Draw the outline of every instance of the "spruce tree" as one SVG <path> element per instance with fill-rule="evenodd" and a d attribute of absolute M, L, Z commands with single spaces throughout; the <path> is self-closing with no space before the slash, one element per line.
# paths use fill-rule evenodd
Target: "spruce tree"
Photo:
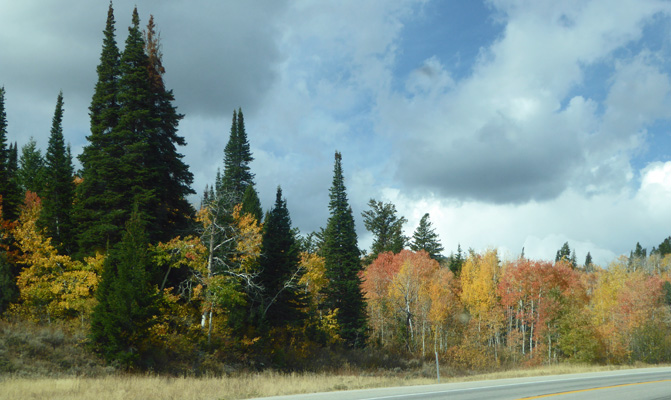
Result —
<path fill-rule="evenodd" d="M 408 221 L 403 216 L 398 217 L 394 204 L 379 202 L 370 198 L 369 204 L 370 210 L 364 211 L 362 215 L 364 219 L 364 224 L 367 230 L 373 234 L 374 238 L 371 250 L 371 254 L 367 258 L 367 262 L 373 262 L 380 253 L 391 252 L 395 254 L 400 252 L 405 246 L 408 239 L 403 234 L 402 227 Z"/>
<path fill-rule="evenodd" d="M 0 87 L 0 195 L 4 200 L 6 197 L 7 188 L 9 185 L 10 174 L 8 169 L 9 157 L 9 151 L 7 147 L 7 123 L 5 107 L 5 91 L 4 87 Z M 6 215 L 3 218 L 8 219 Z M 7 213 L 3 210 L 3 214 Z"/>
<path fill-rule="evenodd" d="M 23 146 L 19 160 L 18 178 L 20 187 L 23 192 L 28 191 L 36 193 L 41 197 L 44 186 L 44 169 L 45 161 L 35 140 L 31 137 L 28 143 Z"/>
<path fill-rule="evenodd" d="M 92 120 L 91 151 L 82 159 L 84 180 L 79 198 L 83 209 L 83 232 L 79 235 L 82 255 L 88 254 L 120 239 L 124 224 L 130 214 L 129 204 L 136 203 L 143 218 L 148 224 L 147 232 L 150 242 L 164 241 L 178 235 L 187 233 L 188 216 L 194 212 L 185 197 L 194 193 L 190 187 L 193 177 L 182 160 L 183 156 L 176 151 L 176 146 L 185 144 L 184 139 L 177 135 L 177 126 L 181 116 L 172 104 L 174 95 L 164 88 L 162 76 L 164 70 L 152 19 L 147 34 L 148 46 L 140 29 L 138 10 L 134 9 L 123 53 L 119 56 L 114 39 L 114 17 L 110 7 L 99 71 L 99 80 L 91 107 Z M 93 117 L 97 113 L 109 118 Z"/>
<path fill-rule="evenodd" d="M 663 257 L 667 254 L 671 254 L 671 237 L 667 237 L 667 238 L 663 240 L 655 251 L 662 257 Z"/>
<path fill-rule="evenodd" d="M 126 367 L 145 365 L 150 361 L 144 358 L 149 349 L 149 331 L 157 314 L 157 292 L 150 282 L 151 268 L 151 260 L 144 225 L 136 206 L 125 229 L 122 241 L 113 247 L 105 261 L 101 281 L 96 292 L 97 304 L 92 313 L 91 326 L 91 337 L 93 348 L 109 362 L 117 362 Z"/>
<path fill-rule="evenodd" d="M 250 170 L 249 164 L 253 159 L 248 141 L 244 123 L 244 118 L 241 108 L 237 112 L 234 110 L 229 140 L 224 150 L 224 173 L 221 179 L 220 190 L 231 194 L 234 204 L 241 203 L 246 187 L 254 184 L 254 175 Z"/>
<path fill-rule="evenodd" d="M 150 17 L 145 35 L 145 51 L 148 57 L 150 90 L 150 114 L 149 118 L 151 126 L 148 130 L 149 150 L 146 159 L 149 166 L 150 179 L 157 205 L 153 207 L 153 217 L 156 225 L 151 236 L 156 240 L 167 241 L 178 235 L 186 235 L 189 228 L 189 217 L 195 213 L 186 197 L 196 192 L 190 187 L 193 182 L 193 176 L 188 167 L 183 161 L 184 156 L 177 151 L 177 146 L 185 146 L 186 142 L 184 138 L 178 135 L 178 123 L 184 116 L 178 113 L 173 103 L 175 99 L 172 90 L 167 90 L 163 80 L 165 69 L 162 63 L 162 58 L 160 38 L 156 32 L 153 16 Z"/>
<path fill-rule="evenodd" d="M 256 219 L 258 223 L 262 222 L 263 213 L 259 197 L 253 185 L 249 185 L 245 190 L 242 200 L 242 205 L 241 212 L 246 213 L 252 215 Z"/>
<path fill-rule="evenodd" d="M 82 182 L 78 185 L 76 193 L 76 219 L 78 230 L 79 256 L 89 255 L 96 251 L 105 252 L 108 243 L 114 243 L 119 237 L 119 226 L 123 226 L 123 208 L 119 208 L 123 202 L 128 200 L 117 194 L 113 189 L 116 172 L 119 167 L 118 152 L 112 139 L 112 130 L 116 127 L 119 117 L 119 106 L 117 100 L 117 95 L 120 76 L 120 53 L 116 43 L 114 11 L 110 1 L 104 33 L 103 45 L 97 72 L 98 78 L 89 110 L 91 135 L 87 137 L 89 144 L 85 147 L 79 157 L 82 167 L 81 174 Z"/>
<path fill-rule="evenodd" d="M 556 262 L 563 261 L 570 262 L 571 256 L 571 250 L 568 242 L 565 242 L 559 250 L 557 251 L 555 259 Z"/>
<path fill-rule="evenodd" d="M 362 269 L 352 210 L 348 203 L 342 168 L 342 155 L 336 151 L 333 183 L 329 193 L 330 198 L 329 207 L 330 214 L 324 234 L 324 242 L 322 248 L 322 254 L 325 260 L 325 274 L 328 281 L 325 290 L 325 306 L 332 310 L 338 310 L 336 316 L 339 327 L 339 335 L 349 347 L 360 347 L 364 345 L 366 340 L 366 320 L 365 303 L 361 287 L 361 279 L 359 274 Z"/>
<path fill-rule="evenodd" d="M 259 280 L 264 292 L 263 313 L 266 323 L 273 328 L 286 325 L 293 325 L 305 318 L 303 310 L 306 306 L 305 296 L 299 289 L 297 284 L 301 277 L 299 266 L 299 249 L 291 225 L 291 221 L 287 207 L 286 200 L 282 198 L 282 189 L 278 187 L 274 206 L 270 211 L 264 227 L 259 265 L 260 271 Z"/>
<path fill-rule="evenodd" d="M 47 230 L 48 235 L 52 238 L 57 249 L 66 254 L 70 254 L 73 249 L 74 244 L 72 240 L 72 207 L 75 187 L 74 180 L 74 169 L 69 149 L 65 144 L 62 128 L 63 108 L 63 97 L 62 92 L 58 95 L 56 107 L 52 123 L 51 133 L 46 154 L 44 196 L 41 223 Z"/>
<path fill-rule="evenodd" d="M 20 185 L 18 175 L 18 144 L 15 142 L 8 147 L 8 160 L 7 164 L 8 180 L 8 185 L 6 188 L 6 192 L 2 206 L 7 208 L 6 214 L 9 220 L 17 220 L 20 214 L 20 207 L 23 202 L 24 197 Z"/>
<path fill-rule="evenodd" d="M 593 270 L 593 260 L 590 252 L 588 252 L 586 256 L 585 262 L 584 265 L 585 270 L 589 272 Z"/>
<path fill-rule="evenodd" d="M 466 259 L 462 250 L 460 244 L 458 244 L 457 254 L 452 253 L 448 258 L 447 262 L 448 264 L 448 268 L 452 271 L 455 276 L 459 276 L 463 265 L 465 263 Z"/>
<path fill-rule="evenodd" d="M 432 259 L 440 261 L 444 258 L 441 253 L 444 249 L 440 242 L 438 236 L 432 228 L 429 219 L 429 213 L 425 213 L 421 219 L 417 228 L 414 233 L 410 247 L 415 252 L 422 250 L 426 251 Z"/>
<path fill-rule="evenodd" d="M 0 87 L 0 195 L 2 199 L 2 209 L 3 213 L 2 217 L 6 220 L 17 220 L 19 213 L 19 208 L 21 201 L 21 194 L 16 175 L 18 167 L 16 157 L 16 151 L 11 144 L 7 146 L 7 121 L 5 107 L 5 91 L 4 87 Z"/>
<path fill-rule="evenodd" d="M 8 259 L 6 250 L 2 250 L 0 253 L 0 317 L 8 308 L 9 304 L 17 300 L 19 295 L 19 290 L 16 283 L 16 276 L 14 273 L 13 268 Z"/>

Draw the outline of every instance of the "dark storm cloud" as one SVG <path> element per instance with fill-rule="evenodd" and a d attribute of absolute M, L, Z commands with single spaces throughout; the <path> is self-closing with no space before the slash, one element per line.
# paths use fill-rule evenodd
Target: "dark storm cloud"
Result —
<path fill-rule="evenodd" d="M 274 69 L 279 59 L 277 44 L 280 37 L 275 20 L 283 13 L 285 3 L 281 1 L 258 1 L 252 6 L 244 2 L 129 1 L 114 1 L 117 46 L 123 49 L 133 8 L 137 5 L 142 27 L 146 26 L 150 14 L 154 15 L 157 28 L 161 35 L 167 86 L 173 89 L 180 112 L 190 115 L 202 115 L 210 117 L 229 116 L 234 108 L 241 106 L 249 111 L 253 110 L 275 79 Z M 66 103 L 66 126 L 68 116 L 73 123 L 85 125 L 88 119 L 87 110 L 96 80 L 96 67 L 99 62 L 108 4 L 104 1 L 74 0 L 66 3 L 46 1 L 26 0 L 0 3 L 0 47 L 3 51 L 0 66 L 0 84 L 7 88 L 7 107 L 15 114 L 7 117 L 13 122 L 13 133 L 24 137 L 45 135 L 32 125 L 32 120 L 47 118 L 52 113 L 58 91 L 63 89 Z"/>
<path fill-rule="evenodd" d="M 208 3 L 184 1 L 161 3 L 158 7 L 147 5 L 145 13 L 154 13 L 163 42 L 164 61 L 167 71 L 167 84 L 174 89 L 178 106 L 186 114 L 207 116 L 230 115 L 233 109 L 241 106 L 245 110 L 253 112 L 276 78 L 275 68 L 280 59 L 278 44 L 281 37 L 277 21 L 285 11 L 285 1 L 233 2 L 225 1 Z"/>
<path fill-rule="evenodd" d="M 532 200 L 548 200 L 556 197 L 566 189 L 575 166 L 580 165 L 582 156 L 576 143 L 570 143 L 576 138 L 561 132 L 552 132 L 544 136 L 515 134 L 518 127 L 511 123 L 498 119 L 468 136 L 450 140 L 448 131 L 444 133 L 443 142 L 431 147 L 426 143 L 408 149 L 400 159 L 397 176 L 408 187 L 417 187 L 450 198 L 465 200 L 476 200 L 500 204 L 505 203 L 522 203 Z"/>

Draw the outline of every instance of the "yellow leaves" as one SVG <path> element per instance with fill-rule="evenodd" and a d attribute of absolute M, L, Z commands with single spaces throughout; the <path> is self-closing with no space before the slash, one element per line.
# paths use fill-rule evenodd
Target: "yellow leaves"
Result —
<path fill-rule="evenodd" d="M 299 265 L 305 271 L 298 284 L 306 288 L 307 292 L 311 294 L 311 300 L 315 305 L 321 302 L 319 295 L 328 282 L 326 277 L 325 262 L 324 258 L 312 253 L 302 252 L 300 255 L 301 259 Z"/>
<path fill-rule="evenodd" d="M 262 239 L 262 227 L 251 214 L 245 213 L 241 215 L 242 204 L 234 206 L 233 217 L 237 230 L 238 238 L 236 242 L 236 253 L 234 257 L 234 261 L 240 264 L 241 268 L 245 273 L 249 273 L 253 267 L 256 260 L 260 255 Z"/>
<path fill-rule="evenodd" d="M 461 273 L 461 280 L 462 290 L 461 299 L 464 305 L 473 316 L 480 317 L 485 315 L 497 305 L 496 290 L 500 269 L 499 262 L 496 250 L 489 250 L 483 255 L 471 254 L 463 265 Z"/>
<path fill-rule="evenodd" d="M 93 295 L 97 287 L 105 256 L 99 255 L 85 259 L 85 264 L 72 260 L 67 256 L 57 254 L 56 250 L 51 244 L 51 239 L 45 236 L 43 231 L 38 228 L 37 223 L 41 209 L 41 203 L 38 197 L 28 192 L 17 225 L 12 232 L 21 251 L 18 262 L 24 266 L 16 281 L 20 291 L 20 303 L 14 308 L 15 312 L 26 314 L 35 319 L 65 318 L 76 316 L 83 318 L 90 314 L 95 303 Z"/>
<path fill-rule="evenodd" d="M 166 265 L 170 268 L 179 268 L 186 266 L 202 273 L 206 273 L 206 249 L 199 238 L 192 236 L 188 236 L 184 238 L 176 237 L 166 243 L 160 243 L 153 247 L 154 261 L 159 265 Z"/>

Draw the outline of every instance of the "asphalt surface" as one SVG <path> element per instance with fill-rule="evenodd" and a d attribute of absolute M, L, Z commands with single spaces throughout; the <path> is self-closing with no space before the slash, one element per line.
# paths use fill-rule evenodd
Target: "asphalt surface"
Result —
<path fill-rule="evenodd" d="M 274 397 L 264 399 L 283 400 L 293 399 L 298 400 L 434 400 L 438 399 L 461 400 L 479 400 L 483 399 L 502 400 L 532 399 L 565 400 L 587 399 L 592 400 L 654 400 L 671 399 L 671 368 L 646 368 L 638 369 L 591 373 L 495 380 L 376 389 L 359 390 Z"/>

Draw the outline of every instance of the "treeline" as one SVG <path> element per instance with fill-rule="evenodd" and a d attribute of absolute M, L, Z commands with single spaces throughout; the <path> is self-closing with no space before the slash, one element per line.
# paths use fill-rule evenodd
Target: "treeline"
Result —
<path fill-rule="evenodd" d="M 369 252 L 359 250 L 352 209 L 347 198 L 341 154 L 336 151 L 325 228 L 302 237 L 293 225 L 280 185 L 273 206 L 264 213 L 250 166 L 253 160 L 241 108 L 234 111 L 228 142 L 223 151 L 223 168 L 204 191 L 198 211 L 188 203 L 193 177 L 177 148 L 186 144 L 177 127 L 183 116 L 177 112 L 172 92 L 164 86 L 161 48 L 152 17 L 143 31 L 135 9 L 123 51 L 116 46 L 114 11 L 110 3 L 94 94 L 90 105 L 91 133 L 79 159 L 82 170 L 76 171 L 62 131 L 63 93 L 58 94 L 48 147 L 43 157 L 34 139 L 24 146 L 19 157 L 16 144 L 8 146 L 4 88 L 0 93 L 0 195 L 3 201 L 0 228 L 0 311 L 6 320 L 61 325 L 87 332 L 90 349 L 111 364 L 126 368 L 203 372 L 224 361 L 300 369 L 325 351 L 343 352 L 374 349 L 403 356 L 429 357 L 436 351 L 446 363 L 468 369 L 569 360 L 610 363 L 637 361 L 657 362 L 671 360 L 671 342 L 664 333 L 670 328 L 671 289 L 667 240 L 648 256 L 642 248 L 604 270 L 592 264 L 589 254 L 584 266 L 578 266 L 568 244 L 558 251 L 556 263 L 527 260 L 523 256 L 512 262 L 501 262 L 494 250 L 479 254 L 471 250 L 443 257 L 443 247 L 426 213 L 411 237 L 403 235 L 404 218 L 397 215 L 396 206 L 371 199 L 362 220 L 375 239 Z"/>
<path fill-rule="evenodd" d="M 644 260 L 622 257 L 603 269 L 592 264 L 586 268 L 576 268 L 567 260 L 552 262 L 530 260 L 523 257 L 509 262 L 501 262 L 494 249 L 481 254 L 470 251 L 457 276 L 425 253 L 404 250 L 397 254 L 386 253 L 377 258 L 363 273 L 371 330 L 371 341 L 385 348 L 393 349 L 401 346 L 411 353 L 423 356 L 437 352 L 448 362 L 463 368 L 479 370 L 493 366 L 550 363 L 565 360 L 580 362 L 618 364 L 639 361 L 649 363 L 667 362 L 671 360 L 671 339 L 668 335 L 671 325 L 671 254 L 660 259 L 651 256 Z"/>

